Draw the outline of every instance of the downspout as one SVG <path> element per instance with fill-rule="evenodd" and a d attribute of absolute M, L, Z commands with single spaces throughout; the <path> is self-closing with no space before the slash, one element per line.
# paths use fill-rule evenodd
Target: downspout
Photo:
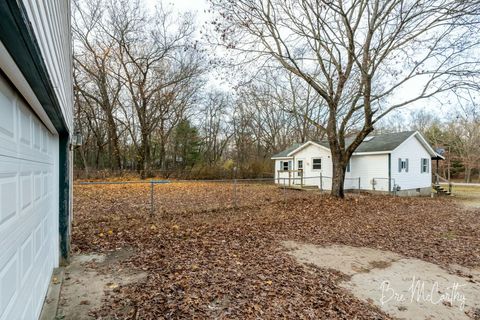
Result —
<path fill-rule="evenodd" d="M 388 180 L 389 192 L 390 194 L 392 190 L 391 185 L 391 153 L 388 153 Z"/>

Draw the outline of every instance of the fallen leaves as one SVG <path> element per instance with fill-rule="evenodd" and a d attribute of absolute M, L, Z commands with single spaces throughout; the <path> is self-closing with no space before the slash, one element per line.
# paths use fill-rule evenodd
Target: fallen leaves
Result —
<path fill-rule="evenodd" d="M 118 287 L 110 293 L 102 309 L 97 312 L 98 317 L 127 319 L 134 314 L 139 319 L 176 318 L 266 318 L 380 319 L 388 317 L 369 303 L 359 301 L 336 285 L 342 275 L 333 271 L 299 265 L 284 252 L 278 243 L 286 239 L 318 244 L 330 244 L 334 243 L 383 249 L 445 265 L 452 263 L 468 266 L 480 265 L 480 231 L 479 212 L 463 210 L 446 199 L 396 198 L 385 196 L 353 195 L 342 201 L 318 194 L 289 190 L 285 192 L 272 186 L 239 185 L 237 191 L 237 211 L 232 206 L 232 185 L 209 183 L 181 183 L 155 186 L 155 216 L 150 218 L 149 186 L 131 185 L 97 186 L 75 186 L 74 200 L 75 218 L 73 230 L 73 249 L 82 252 L 107 252 L 123 247 L 132 247 L 136 253 L 122 261 L 122 268 L 148 272 L 147 281 Z M 94 237 L 100 230 L 101 237 Z"/>

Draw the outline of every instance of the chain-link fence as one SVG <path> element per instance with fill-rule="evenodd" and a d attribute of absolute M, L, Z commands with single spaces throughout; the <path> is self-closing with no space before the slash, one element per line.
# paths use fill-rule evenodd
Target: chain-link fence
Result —
<path fill-rule="evenodd" d="M 89 197 L 89 203 L 96 203 L 103 211 L 107 205 L 112 211 L 120 210 L 140 211 L 154 215 L 185 214 L 207 212 L 258 206 L 264 204 L 280 202 L 289 203 L 306 198 L 310 195 L 286 186 L 279 188 L 274 179 L 269 178 L 263 179 L 237 179 L 215 180 L 154 180 L 132 181 L 75 181 L 74 201 L 77 201 L 76 205 L 83 205 L 78 202 Z M 90 201 L 93 197 L 99 201 Z"/>
<path fill-rule="evenodd" d="M 144 212 L 153 215 L 167 215 L 171 213 L 188 213 L 252 207 L 270 203 L 282 202 L 286 204 L 311 197 L 313 193 L 298 191 L 303 190 L 322 192 L 327 192 L 331 189 L 332 177 L 320 175 L 315 176 L 288 179 L 283 178 L 233 179 L 201 180 L 143 180 L 121 181 L 75 181 L 75 192 L 85 196 L 102 198 L 103 202 L 111 206 L 112 210 L 121 209 Z M 359 178 L 345 178 L 345 190 L 357 192 L 361 186 Z"/>

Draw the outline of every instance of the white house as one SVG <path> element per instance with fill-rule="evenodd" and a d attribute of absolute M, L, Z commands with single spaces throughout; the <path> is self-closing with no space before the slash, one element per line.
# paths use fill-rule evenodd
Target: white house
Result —
<path fill-rule="evenodd" d="M 351 158 L 347 168 L 345 183 L 345 189 L 353 189 L 372 190 L 386 192 L 398 191 L 398 194 L 413 195 L 430 194 L 432 185 L 432 173 L 431 162 L 432 158 L 437 159 L 439 156 L 419 132 L 409 131 L 397 133 L 376 135 L 370 135 L 361 144 Z M 327 141 L 314 142 L 309 141 L 301 144 L 296 144 L 272 157 L 275 162 L 275 182 L 281 184 L 312 186 L 317 186 L 325 191 L 331 189 L 332 175 L 332 166 L 331 153 Z M 347 145 L 351 140 L 347 139 Z"/>
<path fill-rule="evenodd" d="M 39 317 L 53 270 L 62 259 L 68 258 L 71 211 L 71 159 L 70 142 L 73 124 L 72 55 L 69 0 L 34 0 L 1 0 L 0 5 L 0 320 L 23 319 L 35 319 Z"/>

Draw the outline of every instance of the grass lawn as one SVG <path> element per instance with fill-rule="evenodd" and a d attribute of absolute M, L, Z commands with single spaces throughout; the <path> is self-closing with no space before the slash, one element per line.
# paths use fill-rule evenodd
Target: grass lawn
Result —
<path fill-rule="evenodd" d="M 290 256 L 281 244 L 284 240 L 320 245 L 337 244 L 386 250 L 445 266 L 455 264 L 468 267 L 480 265 L 480 210 L 466 208 L 449 198 L 402 198 L 378 195 L 352 194 L 344 200 L 337 200 L 321 194 L 291 190 L 282 190 L 270 185 L 239 185 L 236 191 L 238 208 L 232 208 L 233 187 L 229 185 L 214 183 L 174 183 L 155 186 L 155 216 L 150 216 L 149 185 L 102 185 L 74 187 L 73 251 L 77 254 L 93 253 L 108 254 L 127 248 L 133 253 L 122 259 L 102 266 L 92 265 L 98 273 L 118 272 L 123 269 L 148 275 L 141 281 L 121 285 L 108 293 L 100 308 L 94 311 L 93 317 L 113 319 L 204 318 L 255 319 L 298 318 L 320 319 L 381 319 L 389 317 L 372 304 L 358 300 L 337 283 L 346 276 L 336 271 L 301 265 Z M 466 198 L 473 193 L 466 191 Z"/>
<path fill-rule="evenodd" d="M 466 205 L 472 207 L 480 208 L 480 186 L 455 186 L 454 184 L 452 191 L 455 198 L 458 199 Z"/>

